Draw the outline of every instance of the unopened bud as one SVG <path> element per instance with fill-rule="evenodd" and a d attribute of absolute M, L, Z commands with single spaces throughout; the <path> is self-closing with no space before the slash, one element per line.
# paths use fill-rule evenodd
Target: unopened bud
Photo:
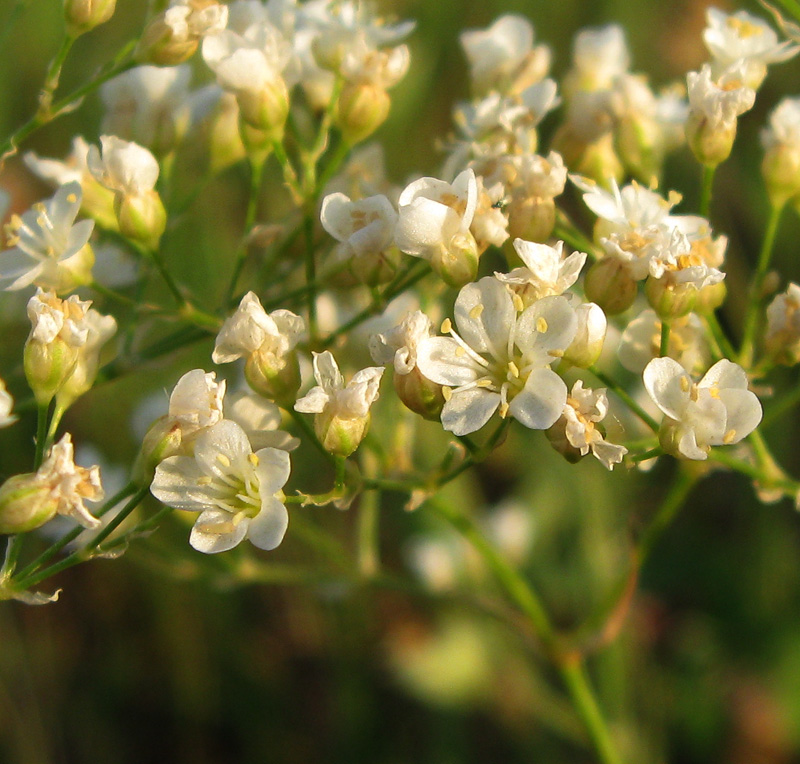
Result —
<path fill-rule="evenodd" d="M 578 320 L 578 327 L 574 340 L 564 353 L 563 360 L 579 368 L 587 368 L 596 363 L 602 351 L 607 329 L 607 321 L 604 311 L 595 303 L 585 303 L 578 306 L 575 310 Z"/>
<path fill-rule="evenodd" d="M 687 315 L 694 309 L 699 290 L 692 284 L 675 284 L 663 278 L 657 279 L 650 275 L 645 284 L 645 293 L 649 303 L 661 319 L 669 320 Z"/>
<path fill-rule="evenodd" d="M 76 346 L 69 344 L 57 336 L 52 342 L 45 343 L 34 339 L 29 338 L 24 347 L 24 369 L 26 378 L 37 402 L 41 406 L 49 404 L 58 391 L 73 372 L 76 364 L 79 350 Z"/>
<path fill-rule="evenodd" d="M 630 174 L 644 182 L 650 182 L 651 179 L 660 177 L 663 166 L 665 149 L 663 131 L 661 127 L 655 120 L 637 115 L 631 115 L 626 117 L 619 122 L 615 133 L 615 146 L 620 159 Z"/>
<path fill-rule="evenodd" d="M 477 276 L 479 258 L 477 251 L 477 245 L 472 233 L 468 232 L 454 236 L 447 247 L 442 246 L 431 260 L 431 267 L 450 287 L 459 288 L 475 280 Z"/>
<path fill-rule="evenodd" d="M 139 195 L 129 195 L 118 193 L 115 200 L 115 210 L 120 231 L 125 236 L 145 244 L 155 250 L 166 227 L 167 214 L 159 195 L 156 191 L 152 190 Z"/>
<path fill-rule="evenodd" d="M 391 102 L 390 95 L 383 89 L 371 84 L 349 84 L 344 87 L 338 100 L 336 114 L 336 123 L 342 133 L 343 140 L 351 146 L 364 140 L 372 134 L 386 119 L 389 113 Z"/>
<path fill-rule="evenodd" d="M 607 315 L 616 315 L 625 311 L 632 305 L 638 292 L 637 282 L 631 276 L 625 263 L 616 257 L 607 257 L 599 260 L 592 265 L 586 273 L 584 288 L 587 298 L 593 302 L 598 304 Z"/>
<path fill-rule="evenodd" d="M 296 351 L 292 351 L 280 357 L 271 352 L 263 352 L 257 350 L 249 355 L 245 364 L 245 377 L 250 387 L 258 394 L 282 405 L 292 405 L 295 401 L 301 382 L 299 363 Z"/>
<path fill-rule="evenodd" d="M 400 258 L 400 252 L 395 246 L 377 253 L 368 253 L 354 254 L 350 262 L 350 269 L 359 282 L 368 286 L 374 287 L 387 283 L 392 280 L 397 270 Z"/>
<path fill-rule="evenodd" d="M 556 218 L 555 202 L 553 198 L 527 197 L 518 200 L 514 199 L 508 207 L 509 222 L 508 227 L 509 243 L 518 237 L 526 241 L 544 243 L 549 239 L 555 226 Z"/>
<path fill-rule="evenodd" d="M 721 281 L 717 283 L 704 286 L 698 290 L 693 310 L 700 314 L 707 315 L 713 312 L 723 304 L 727 294 L 727 289 L 725 281 Z"/>
<path fill-rule="evenodd" d="M 85 33 L 97 26 L 109 20 L 115 11 L 116 0 L 64 0 L 64 11 L 68 35 L 75 37 Z"/>
<path fill-rule="evenodd" d="M 149 63 L 160 66 L 175 66 L 188 60 L 197 50 L 199 43 L 199 38 L 193 35 L 176 35 L 173 26 L 166 22 L 166 11 L 154 18 L 147 26 L 136 48 L 136 59 L 143 63 Z"/>
<path fill-rule="evenodd" d="M 563 415 L 550 428 L 545 431 L 547 439 L 555 451 L 562 455 L 569 463 L 577 463 L 582 457 L 580 449 L 571 444 L 567 436 L 566 431 L 568 420 Z"/>
<path fill-rule="evenodd" d="M 401 374 L 396 371 L 393 376 L 394 386 L 399 398 L 407 408 L 428 420 L 435 421 L 439 420 L 445 401 L 441 385 L 434 383 L 422 375 L 418 368 L 414 367 L 408 374 Z"/>
<path fill-rule="evenodd" d="M 190 446 L 183 437 L 183 431 L 180 423 L 166 414 L 155 421 L 147 431 L 133 469 L 133 477 L 136 482 L 143 485 L 152 481 L 157 466 L 165 459 L 171 456 L 188 454 Z"/>
<path fill-rule="evenodd" d="M 728 158 L 731 152 L 737 131 L 737 124 L 736 119 L 728 124 L 711 125 L 705 116 L 696 112 L 690 112 L 686 125 L 686 135 L 688 144 L 698 161 L 705 166 L 713 168 Z"/>
<path fill-rule="evenodd" d="M 775 207 L 781 207 L 790 199 L 800 194 L 800 152 L 797 147 L 784 144 L 778 144 L 766 152 L 762 162 L 761 169 L 771 204 Z"/>
<path fill-rule="evenodd" d="M 239 106 L 242 120 L 248 125 L 262 132 L 270 142 L 282 140 L 284 127 L 289 111 L 289 96 L 285 81 L 280 76 L 276 76 L 266 85 L 258 91 L 241 91 L 236 95 Z"/>
<path fill-rule="evenodd" d="M 52 494 L 49 486 L 38 478 L 34 472 L 9 477 L 0 487 L 0 534 L 16 534 L 34 530 L 53 518 L 58 508 L 58 501 Z"/>

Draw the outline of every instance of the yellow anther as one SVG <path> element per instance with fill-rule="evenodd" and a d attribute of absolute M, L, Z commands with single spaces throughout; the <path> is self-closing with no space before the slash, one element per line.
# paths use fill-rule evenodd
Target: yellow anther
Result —
<path fill-rule="evenodd" d="M 477 320 L 482 314 L 484 310 L 484 306 L 481 304 L 476 304 L 469 312 L 469 317 L 474 320 Z"/>
<path fill-rule="evenodd" d="M 547 352 L 549 353 L 547 354 L 554 358 L 563 358 L 565 354 L 565 350 L 554 349 Z"/>
<path fill-rule="evenodd" d="M 484 388 L 489 388 L 493 386 L 493 382 L 489 379 L 484 377 L 480 379 L 475 383 L 477 387 Z"/>
<path fill-rule="evenodd" d="M 499 409 L 499 414 L 501 418 L 506 418 L 508 414 L 510 408 L 508 403 L 504 401 L 501 405 Z"/>
<path fill-rule="evenodd" d="M 544 317 L 540 316 L 536 321 L 536 330 L 540 333 L 544 333 L 548 331 L 548 323 Z"/>
<path fill-rule="evenodd" d="M 732 443 L 735 439 L 737 434 L 735 429 L 732 429 L 725 433 L 723 439 L 723 443 L 727 445 Z"/>
<path fill-rule="evenodd" d="M 447 386 L 443 386 L 442 389 L 442 393 L 445 400 L 445 402 L 447 402 L 451 399 L 452 395 L 452 388 L 451 388 Z"/>
<path fill-rule="evenodd" d="M 508 361 L 508 368 L 514 378 L 519 378 L 520 374 L 519 369 L 513 361 Z"/>
<path fill-rule="evenodd" d="M 668 200 L 671 206 L 674 206 L 678 204 L 682 201 L 682 194 L 674 190 L 671 190 L 668 195 Z"/>
<path fill-rule="evenodd" d="M 258 456 L 254 453 L 250 453 L 248 457 L 249 460 L 252 465 L 257 467 L 258 466 L 260 461 Z"/>
<path fill-rule="evenodd" d="M 231 466 L 231 461 L 226 455 L 222 454 L 217 454 L 216 457 L 217 461 L 225 467 L 228 468 Z"/>
<path fill-rule="evenodd" d="M 452 323 L 450 319 L 446 318 L 441 325 L 441 332 L 445 334 L 449 334 L 452 330 Z"/>
<path fill-rule="evenodd" d="M 462 357 L 466 355 L 466 350 L 462 347 L 460 346 L 456 348 L 455 353 L 456 357 Z"/>
<path fill-rule="evenodd" d="M 78 200 L 77 195 L 73 193 L 71 193 L 67 195 L 67 201 L 72 204 L 76 203 Z"/>
<path fill-rule="evenodd" d="M 681 376 L 680 381 L 680 387 L 683 393 L 688 392 L 690 388 L 690 384 L 689 379 L 685 376 Z"/>
<path fill-rule="evenodd" d="M 213 479 L 209 476 L 202 476 L 197 479 L 197 484 L 200 486 L 206 486 L 211 484 Z"/>
<path fill-rule="evenodd" d="M 516 311 L 521 313 L 524 309 L 524 303 L 522 299 L 518 293 L 514 293 L 512 297 L 513 304 Z"/>

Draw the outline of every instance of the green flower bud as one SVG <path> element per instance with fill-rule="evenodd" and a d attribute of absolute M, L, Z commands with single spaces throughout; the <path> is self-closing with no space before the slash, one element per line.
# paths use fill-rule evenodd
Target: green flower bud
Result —
<path fill-rule="evenodd" d="M 663 278 L 657 279 L 650 275 L 645 284 L 645 293 L 649 303 L 661 319 L 668 320 L 684 316 L 691 312 L 694 308 L 699 291 L 693 284 L 675 284 Z"/>
<path fill-rule="evenodd" d="M 140 242 L 152 249 L 157 249 L 159 241 L 166 227 L 167 213 L 157 191 L 153 190 L 139 195 L 133 195 L 118 193 L 115 200 L 115 209 L 120 231 L 123 235 Z"/>
<path fill-rule="evenodd" d="M 588 299 L 601 307 L 606 315 L 616 315 L 625 311 L 632 305 L 638 292 L 637 282 L 632 278 L 625 263 L 616 257 L 606 257 L 595 262 L 587 271 L 584 284 L 584 290 Z"/>
<path fill-rule="evenodd" d="M 386 90 L 371 84 L 362 83 L 360 84 L 349 84 L 344 87 L 337 102 L 336 115 L 335 121 L 342 133 L 343 140 L 349 145 L 354 145 L 364 140 L 371 135 L 387 118 L 390 110 L 391 100 Z"/>
<path fill-rule="evenodd" d="M 76 37 L 89 31 L 95 27 L 109 20 L 115 11 L 116 0 L 64 0 L 64 11 L 68 35 Z"/>
<path fill-rule="evenodd" d="M 467 232 L 454 236 L 447 247 L 442 246 L 435 254 L 431 260 L 431 265 L 433 269 L 442 279 L 445 283 L 454 288 L 460 288 L 466 284 L 476 280 L 477 276 L 479 257 L 475 240 L 471 233 Z"/>
<path fill-rule="evenodd" d="M 418 368 L 414 367 L 408 374 L 401 374 L 396 371 L 393 376 L 394 386 L 398 396 L 405 406 L 415 413 L 430 421 L 439 421 L 445 401 L 441 385 L 434 383 L 422 375 Z"/>
<path fill-rule="evenodd" d="M 345 418 L 334 415 L 327 411 L 323 411 L 315 416 L 314 424 L 315 432 L 320 442 L 327 452 L 337 456 L 348 457 L 356 450 L 367 433 L 371 419 L 369 412 L 365 417 Z"/>
<path fill-rule="evenodd" d="M 280 357 L 269 351 L 255 351 L 248 356 L 245 365 L 245 377 L 249 385 L 255 392 L 264 397 L 275 401 L 283 405 L 292 405 L 296 399 L 297 392 L 301 384 L 301 378 L 298 358 L 296 351 L 291 351 Z"/>
<path fill-rule="evenodd" d="M 13 534 L 26 532 L 36 529 L 54 517 L 58 507 L 58 501 L 52 494 L 50 487 L 39 478 L 36 473 L 27 473 L 10 477 L 0 488 L 0 534 Z"/>
<path fill-rule="evenodd" d="M 737 120 L 729 124 L 721 124 L 713 126 L 703 114 L 696 112 L 690 112 L 686 125 L 686 135 L 688 144 L 698 161 L 706 167 L 713 168 L 728 158 L 731 152 L 737 131 Z"/>
<path fill-rule="evenodd" d="M 23 356 L 25 376 L 39 406 L 43 406 L 49 403 L 73 372 L 78 358 L 79 348 L 58 337 L 51 342 L 46 343 L 31 339 L 26 342 Z"/>
<path fill-rule="evenodd" d="M 183 429 L 180 423 L 168 415 L 164 415 L 156 420 L 150 427 L 145 436 L 133 469 L 133 479 L 139 484 L 144 485 L 152 481 L 157 466 L 166 458 L 177 455 L 187 455 L 191 444 L 183 438 Z"/>
<path fill-rule="evenodd" d="M 266 140 L 270 142 L 282 140 L 285 124 L 289 111 L 289 96 L 286 84 L 282 77 L 276 77 L 259 91 L 242 91 L 237 94 L 237 100 L 244 123 L 262 132 Z"/>

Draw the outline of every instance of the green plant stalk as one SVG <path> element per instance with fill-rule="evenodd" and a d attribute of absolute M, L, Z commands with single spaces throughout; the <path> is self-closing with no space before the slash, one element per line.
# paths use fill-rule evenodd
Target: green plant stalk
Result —
<path fill-rule="evenodd" d="M 17 577 L 23 578 L 28 576 L 40 568 L 80 535 L 85 529 L 81 526 L 76 526 L 49 547 L 36 558 L 18 572 Z M 94 513 L 96 517 L 100 518 L 120 502 L 136 491 L 137 485 L 131 482 L 106 501 L 101 508 Z"/>
<path fill-rule="evenodd" d="M 586 726 L 596 750 L 603 764 L 621 764 L 622 760 L 618 755 L 586 674 L 582 658 L 578 653 L 563 654 L 559 646 L 559 640 L 542 603 L 535 591 L 520 573 L 506 561 L 502 554 L 488 542 L 472 519 L 439 502 L 429 502 L 428 505 L 449 522 L 474 546 L 506 592 L 528 618 L 543 646 L 558 670 L 568 690 L 576 710 Z"/>
<path fill-rule="evenodd" d="M 256 220 L 266 158 L 261 156 L 257 157 L 251 156 L 249 160 L 250 168 L 250 187 L 244 225 L 244 231 L 241 242 L 236 252 L 234 266 L 229 284 L 226 291 L 222 307 L 226 313 L 230 306 L 232 298 L 235 292 L 238 281 L 247 258 L 248 244 L 249 238 Z"/>
<path fill-rule="evenodd" d="M 360 499 L 358 510 L 358 567 L 361 574 L 366 578 L 370 578 L 378 573 L 380 568 L 379 539 L 379 519 L 380 497 L 378 492 L 372 491 L 363 494 Z"/>
<path fill-rule="evenodd" d="M 660 356 L 665 357 L 669 355 L 669 342 L 671 325 L 669 321 L 665 319 L 662 319 L 661 324 L 660 349 Z"/>
<path fill-rule="evenodd" d="M 316 261 L 314 242 L 314 222 L 312 209 L 307 209 L 303 224 L 305 243 L 305 278 L 308 289 L 307 296 L 307 306 L 309 326 L 309 335 L 312 345 L 316 340 L 319 333 L 317 314 Z"/>
<path fill-rule="evenodd" d="M 700 205 L 699 212 L 700 216 L 707 219 L 709 218 L 712 195 L 713 183 L 716 170 L 716 166 L 702 165 L 702 171 Z"/>
<path fill-rule="evenodd" d="M 88 554 L 98 546 L 124 521 L 149 493 L 149 485 L 138 489 L 116 516 L 103 528 L 97 534 L 86 546 L 72 553 L 57 563 L 19 579 L 14 582 L 14 588 L 22 591 L 34 586 L 64 570 L 86 560 Z"/>
<path fill-rule="evenodd" d="M 37 409 L 37 431 L 35 447 L 34 464 L 34 470 L 38 470 L 44 459 L 48 428 L 48 419 L 50 403 L 45 404 L 40 404 Z"/>
<path fill-rule="evenodd" d="M 49 117 L 54 93 L 58 86 L 63 66 L 76 38 L 70 35 L 65 34 L 58 52 L 49 67 L 44 85 L 39 97 L 39 113 L 45 118 Z"/>
<path fill-rule="evenodd" d="M 653 432 L 658 433 L 660 425 L 638 404 L 626 390 L 619 385 L 610 377 L 598 369 L 594 365 L 588 369 L 595 377 L 610 389 L 630 408 L 632 412 L 642 420 Z"/>
<path fill-rule="evenodd" d="M 754 352 L 755 337 L 758 326 L 759 310 L 762 298 L 764 282 L 768 271 L 777 231 L 784 206 L 772 205 L 760 253 L 756 271 L 751 287 L 745 320 L 743 336 L 740 353 L 740 364 L 747 369 L 753 364 Z"/>

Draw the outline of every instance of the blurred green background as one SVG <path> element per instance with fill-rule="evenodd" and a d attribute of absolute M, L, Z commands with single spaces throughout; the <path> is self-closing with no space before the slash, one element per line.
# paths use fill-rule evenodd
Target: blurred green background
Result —
<path fill-rule="evenodd" d="M 524 629 L 512 628 L 487 573 L 466 562 L 455 593 L 423 593 L 349 584 L 340 577 L 285 584 L 258 581 L 270 568 L 250 569 L 247 549 L 201 560 L 187 545 L 188 522 L 177 517 L 116 561 L 96 561 L 69 571 L 48 585 L 64 588 L 58 604 L 37 608 L 6 602 L 0 608 L 0 761 L 18 764 L 77 762 L 192 763 L 241 762 L 381 764 L 522 762 L 578 764 L 595 760 L 557 679 Z M 704 479 L 649 561 L 621 636 L 590 661 L 599 696 L 627 761 L 638 764 L 787 764 L 800 761 L 800 519 L 788 502 L 762 506 L 745 479 L 718 473 Z M 386 146 L 388 174 L 398 184 L 413 174 L 434 174 L 442 158 L 434 146 L 450 131 L 453 102 L 467 96 L 467 70 L 457 39 L 461 29 L 487 26 L 501 12 L 521 12 L 533 20 L 538 40 L 551 45 L 556 79 L 568 69 L 571 38 L 580 27 L 618 22 L 626 28 L 634 70 L 647 73 L 656 87 L 680 78 L 703 61 L 704 2 L 615 0 L 542 2 L 401 0 L 381 6 L 402 18 L 416 18 L 410 75 L 393 92 L 392 116 L 375 137 Z M 675 469 L 666 459 L 647 475 L 619 470 L 609 476 L 597 463 L 569 466 L 536 434 L 515 429 L 502 450 L 447 490 L 449 498 L 481 511 L 514 497 L 527 517 L 531 536 L 522 565 L 545 598 L 559 628 L 575 628 L 604 600 L 627 569 L 630 535 L 653 514 Z M 759 247 L 767 207 L 759 177 L 758 131 L 778 98 L 800 90 L 800 61 L 773 68 L 751 113 L 742 120 L 736 156 L 718 171 L 713 208 L 713 226 L 730 237 L 729 289 L 740 294 Z M 162 396 L 189 367 L 211 368 L 209 340 L 91 392 L 68 413 L 64 424 L 78 442 L 93 442 L 110 465 L 130 464 L 138 446 L 128 421 L 146 392 Z M 247 175 L 234 166 L 211 185 L 170 240 L 173 268 L 180 281 L 213 302 L 241 228 Z M 0 46 L 0 134 L 5 136 L 32 114 L 47 64 L 60 42 L 60 1 L 28 2 Z M 414 539 L 433 538 L 463 554 L 450 530 L 424 512 L 406 513 L 396 495 L 385 496 L 380 507 L 383 565 L 408 577 Z M 114 19 L 78 41 L 63 73 L 64 92 L 81 83 L 139 30 L 145 9 L 142 0 L 119 0 Z M 298 509 L 307 532 L 289 536 L 267 562 L 301 561 L 317 554 L 306 544 L 311 530 L 321 528 L 348 548 L 354 546 L 356 511 Z M 102 110 L 95 94 L 76 112 L 39 131 L 24 146 L 46 156 L 64 156 L 75 133 L 96 141 Z M 1 294 L 0 315 L 8 327 L 0 347 L 0 373 L 19 400 L 26 395 L 18 359 L 28 329 L 18 296 Z M 30 468 L 32 420 L 0 433 L 0 472 L 3 477 Z M 15 158 L 0 177 L 18 212 L 49 192 Z M 687 211 L 697 207 L 698 172 L 687 151 L 669 158 L 663 187 L 681 190 Z M 774 261 L 785 280 L 800 280 L 797 217 L 785 216 Z M 765 432 L 789 472 L 800 475 L 795 413 Z M 419 457 L 434 462 L 445 441 L 438 426 L 424 423 L 419 431 Z M 294 458 L 296 486 L 328 485 L 329 475 L 314 476 L 305 444 Z M 266 220 L 286 202 L 276 177 L 261 211 Z M 399 416 L 393 402 L 382 399 L 376 420 Z M 17 3 L 0 0 L 0 33 Z M 797 385 L 794 369 L 784 373 L 779 385 Z M 736 326 L 736 299 L 722 311 Z M 543 124 L 544 147 L 554 119 Z"/>

